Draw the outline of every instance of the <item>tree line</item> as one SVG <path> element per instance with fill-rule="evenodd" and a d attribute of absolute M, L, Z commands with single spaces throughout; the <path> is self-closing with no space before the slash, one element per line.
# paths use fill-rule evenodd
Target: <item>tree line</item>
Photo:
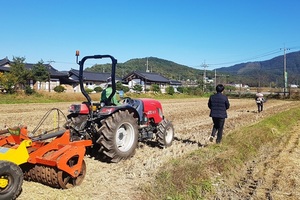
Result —
<path fill-rule="evenodd" d="M 50 77 L 50 73 L 42 60 L 35 64 L 30 69 L 26 68 L 25 59 L 24 57 L 14 57 L 10 65 L 10 72 L 0 72 L 0 89 L 8 94 L 12 94 L 18 91 L 23 90 L 27 94 L 32 94 L 35 92 L 31 85 L 33 83 L 37 81 L 44 82 L 49 81 Z M 213 84 L 209 84 L 203 85 L 203 81 L 199 80 L 196 87 L 186 87 L 182 86 L 175 89 L 173 86 L 167 86 L 165 90 L 166 94 L 172 95 L 177 92 L 178 93 L 186 94 L 191 95 L 202 95 L 207 92 L 211 92 L 215 90 Z M 160 88 L 158 84 L 152 84 L 150 88 L 145 90 L 145 92 L 161 93 Z M 122 90 L 126 93 L 130 90 L 130 88 L 121 84 L 119 81 L 116 86 L 117 91 Z M 139 93 L 143 91 L 142 85 L 136 85 L 131 89 L 135 92 Z M 58 92 L 62 92 L 66 89 L 61 86 L 57 86 L 57 88 L 54 88 L 54 91 Z M 101 92 L 102 88 L 97 86 L 94 90 L 90 91 L 87 89 L 89 93 L 95 91 L 97 92 Z M 33 81 L 32 83 L 29 81 Z"/>
<path fill-rule="evenodd" d="M 13 57 L 13 60 L 10 65 L 10 71 L 8 72 L 0 72 L 0 86 L 1 90 L 6 92 L 7 93 L 11 94 L 16 92 L 19 90 L 24 90 L 26 94 L 30 94 L 34 92 L 34 91 L 30 86 L 30 80 L 34 81 L 48 81 L 50 76 L 50 72 L 47 69 L 42 60 L 35 64 L 31 69 L 27 69 L 25 66 L 25 58 L 23 57 Z"/>

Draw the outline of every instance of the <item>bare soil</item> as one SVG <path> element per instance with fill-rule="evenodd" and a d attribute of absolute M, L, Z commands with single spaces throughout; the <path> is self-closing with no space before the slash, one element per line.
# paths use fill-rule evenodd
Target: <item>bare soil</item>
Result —
<path fill-rule="evenodd" d="M 180 157 L 193 151 L 211 144 L 208 139 L 212 126 L 212 121 L 209 115 L 209 111 L 207 104 L 208 99 L 190 99 L 162 100 L 165 117 L 173 122 L 176 138 L 171 147 L 165 149 L 161 149 L 143 144 L 140 144 L 134 157 L 128 160 L 113 164 L 104 163 L 88 157 L 85 158 L 87 166 L 86 177 L 81 185 L 67 190 L 56 189 L 37 183 L 24 181 L 23 187 L 23 191 L 18 199 L 22 200 L 35 199 L 46 199 L 50 200 L 63 199 L 88 199 L 92 200 L 107 199 L 117 199 L 130 200 L 139 199 L 140 195 L 140 187 L 154 180 L 155 173 L 159 167 L 172 158 Z M 227 199 L 234 196 L 240 199 L 296 199 L 300 194 L 300 186 L 299 135 L 298 131 L 300 124 L 295 128 L 293 134 L 286 143 L 278 144 L 277 148 L 269 151 L 249 167 L 245 181 L 235 190 L 231 190 L 225 195 Z M 228 118 L 225 123 L 224 133 L 224 137 L 236 128 L 254 123 L 266 117 L 293 107 L 299 106 L 299 102 L 275 100 L 270 100 L 265 103 L 264 112 L 258 113 L 254 100 L 250 99 L 230 99 L 231 106 L 228 112 Z M 29 131 L 33 130 L 47 111 L 54 107 L 62 110 L 66 115 L 70 103 L 58 103 L 54 104 L 33 104 L 1 105 L 1 112 L 0 127 L 22 124 L 27 125 Z"/>
<path fill-rule="evenodd" d="M 274 200 L 278 199 L 295 200 L 300 198 L 300 165 L 299 154 L 300 156 L 299 143 L 300 137 L 299 133 L 300 123 L 291 130 L 291 134 L 276 146 L 272 148 L 263 149 L 262 154 L 256 159 L 249 163 L 246 172 L 238 182 L 236 187 L 230 192 L 226 199 L 238 198 L 241 199 L 261 199 Z"/>

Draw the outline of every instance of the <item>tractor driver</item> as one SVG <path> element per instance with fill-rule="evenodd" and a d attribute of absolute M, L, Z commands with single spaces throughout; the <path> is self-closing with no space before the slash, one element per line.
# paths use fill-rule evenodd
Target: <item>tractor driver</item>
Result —
<path fill-rule="evenodd" d="M 101 96 L 100 102 L 104 102 L 106 105 L 110 104 L 111 105 L 115 105 L 117 106 L 122 105 L 117 101 L 116 96 L 116 92 L 114 95 L 111 99 L 110 103 L 107 102 L 108 97 L 111 95 L 112 91 L 112 85 L 111 78 L 110 76 L 107 80 L 107 84 L 105 89 L 102 91 Z"/>

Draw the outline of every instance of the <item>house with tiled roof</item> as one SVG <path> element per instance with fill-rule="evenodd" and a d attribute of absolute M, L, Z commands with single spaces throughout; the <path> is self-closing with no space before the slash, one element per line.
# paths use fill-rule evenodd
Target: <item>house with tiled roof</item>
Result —
<path fill-rule="evenodd" d="M 90 89 L 94 89 L 96 87 L 100 87 L 104 88 L 107 82 L 107 80 L 111 75 L 111 73 L 102 73 L 86 71 L 83 71 L 83 82 L 85 87 Z M 79 79 L 79 70 L 71 69 L 68 74 L 69 79 L 73 81 L 73 86 L 74 92 L 80 92 Z M 116 77 L 116 81 L 122 81 L 122 79 L 118 77 Z"/>
<path fill-rule="evenodd" d="M 67 72 L 63 72 L 59 71 L 54 68 L 49 64 L 43 64 L 50 74 L 49 80 L 45 82 L 33 82 L 33 80 L 29 80 L 31 86 L 32 88 L 34 84 L 35 85 L 37 90 L 44 90 L 49 91 L 49 84 L 50 86 L 50 92 L 55 87 L 62 84 L 68 84 L 72 83 L 72 80 L 69 80 Z M 12 63 L 13 62 L 6 58 L 0 60 L 0 72 L 9 72 Z M 25 68 L 31 71 L 36 64 L 26 63 L 24 63 Z M 50 85 L 49 83 L 50 81 Z"/>
<path fill-rule="evenodd" d="M 143 72 L 133 71 L 125 76 L 123 79 L 124 82 L 128 83 L 129 88 L 131 88 L 135 87 L 133 86 L 138 84 L 142 86 L 144 91 L 149 90 L 151 89 L 151 85 L 154 84 L 158 84 L 162 92 L 164 93 L 167 86 L 174 86 L 178 87 L 180 84 L 181 86 L 180 82 L 176 82 L 172 81 L 165 77 L 157 73 L 147 72 Z"/>
<path fill-rule="evenodd" d="M 1 59 L 0 62 L 0 71 L 3 72 L 9 71 L 9 67 L 8 69 L 10 61 L 6 58 L 3 59 Z"/>
<path fill-rule="evenodd" d="M 128 87 L 131 88 L 138 84 L 142 86 L 144 91 L 151 89 L 151 84 L 158 84 L 162 92 L 164 92 L 167 86 L 172 86 L 176 88 L 182 85 L 180 81 L 171 80 L 157 73 L 147 72 L 142 72 L 134 71 L 121 78 L 116 76 L 116 81 L 120 81 L 125 84 L 128 84 Z M 54 68 L 49 64 L 43 64 L 50 73 L 50 91 L 52 91 L 54 87 L 59 85 L 63 85 L 68 88 L 69 91 L 76 92 L 80 92 L 79 79 L 79 70 L 73 69 L 63 72 L 59 71 Z M 111 73 L 101 73 L 95 72 L 85 71 L 83 72 L 84 86 L 87 88 L 93 89 L 96 87 L 101 87 L 103 88 L 106 84 L 107 80 L 111 75 Z M 10 72 L 10 67 L 12 62 L 9 59 L 5 58 L 0 61 L 0 72 Z M 32 86 L 35 85 L 35 89 L 40 90 L 49 90 L 49 81 L 41 83 L 39 82 L 35 83 L 31 81 Z M 31 70 L 35 64 L 25 63 L 25 68 Z"/>

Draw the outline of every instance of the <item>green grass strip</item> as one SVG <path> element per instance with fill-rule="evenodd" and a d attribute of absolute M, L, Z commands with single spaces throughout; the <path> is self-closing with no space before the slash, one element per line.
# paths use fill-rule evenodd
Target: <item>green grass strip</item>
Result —
<path fill-rule="evenodd" d="M 220 145 L 214 144 L 185 156 L 184 158 L 174 159 L 164 165 L 156 176 L 155 184 L 149 185 L 143 188 L 144 194 L 142 199 L 177 200 L 198 200 L 211 198 L 214 194 L 214 184 L 213 180 L 220 176 L 224 179 L 227 177 L 232 177 L 239 174 L 239 170 L 245 162 L 250 161 L 258 155 L 260 148 L 266 145 L 274 145 L 284 138 L 289 131 L 300 119 L 300 108 L 296 109 L 291 109 L 267 118 L 253 125 L 247 126 L 231 132 L 225 137 Z"/>

